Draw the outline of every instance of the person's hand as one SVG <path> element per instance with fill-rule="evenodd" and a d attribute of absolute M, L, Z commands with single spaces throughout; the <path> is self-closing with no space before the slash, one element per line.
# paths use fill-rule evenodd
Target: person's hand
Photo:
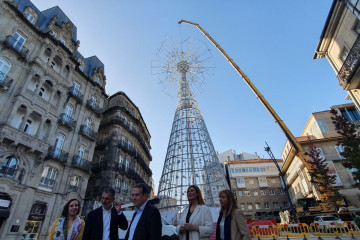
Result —
<path fill-rule="evenodd" d="M 181 234 L 187 231 L 185 229 L 184 226 L 180 226 L 180 232 Z"/>
<path fill-rule="evenodd" d="M 199 231 L 199 227 L 197 225 L 189 223 L 185 223 L 183 226 L 186 232 L 187 231 Z"/>
<path fill-rule="evenodd" d="M 121 204 L 122 206 L 121 202 L 114 201 L 113 205 L 114 207 L 118 214 L 121 210 Z"/>

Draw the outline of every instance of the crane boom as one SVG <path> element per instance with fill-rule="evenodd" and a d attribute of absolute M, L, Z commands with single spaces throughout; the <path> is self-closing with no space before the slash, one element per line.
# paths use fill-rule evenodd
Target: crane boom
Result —
<path fill-rule="evenodd" d="M 188 24 L 193 25 L 199 29 L 215 46 L 222 54 L 240 75 L 253 92 L 263 105 L 268 111 L 285 135 L 288 140 L 294 148 L 296 152 L 296 154 L 308 170 L 312 169 L 311 168 L 305 157 L 303 148 L 291 132 L 287 127 L 264 97 L 255 86 L 241 69 L 225 51 L 199 24 L 188 21 L 182 19 L 178 22 L 179 24 L 184 23 Z"/>

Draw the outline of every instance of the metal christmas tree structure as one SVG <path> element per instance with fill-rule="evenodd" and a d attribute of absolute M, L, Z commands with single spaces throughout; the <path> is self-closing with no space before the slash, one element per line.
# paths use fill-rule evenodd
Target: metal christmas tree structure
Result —
<path fill-rule="evenodd" d="M 210 52 L 203 43 L 194 47 L 193 42 L 189 40 L 181 43 L 174 47 L 171 43 L 171 40 L 167 40 L 159 51 L 158 56 L 162 62 L 159 67 L 165 75 L 165 79 L 178 85 L 178 100 L 169 141 L 158 192 L 158 196 L 162 199 L 160 208 L 167 209 L 175 209 L 188 204 L 187 195 L 187 190 L 188 186 L 195 184 L 201 189 L 206 204 L 210 206 L 219 206 L 219 191 L 229 188 L 225 176 L 223 168 L 220 164 L 199 107 L 194 95 L 189 85 L 196 87 L 201 85 L 204 74 L 209 68 L 204 66 L 211 57 Z"/>

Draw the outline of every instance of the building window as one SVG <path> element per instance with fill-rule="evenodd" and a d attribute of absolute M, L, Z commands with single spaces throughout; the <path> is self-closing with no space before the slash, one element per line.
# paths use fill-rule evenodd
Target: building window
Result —
<path fill-rule="evenodd" d="M 66 42 L 64 38 L 62 37 L 58 40 L 64 45 L 66 45 Z"/>
<path fill-rule="evenodd" d="M 104 161 L 104 154 L 100 154 L 99 157 L 99 161 L 100 163 Z"/>
<path fill-rule="evenodd" d="M 251 210 L 253 209 L 253 207 L 252 203 L 247 203 L 248 209 Z"/>
<path fill-rule="evenodd" d="M 0 58 L 0 84 L 5 78 L 5 77 L 7 74 L 10 68 L 10 64 L 6 59 L 2 58 Z"/>
<path fill-rule="evenodd" d="M 269 203 L 268 202 L 264 202 L 264 207 L 265 209 L 269 209 L 270 207 L 269 208 Z"/>
<path fill-rule="evenodd" d="M 269 195 L 275 195 L 275 191 L 273 189 L 269 189 Z"/>
<path fill-rule="evenodd" d="M 254 196 L 258 196 L 258 190 L 254 190 L 253 193 Z"/>
<path fill-rule="evenodd" d="M 123 185 L 124 190 L 127 190 L 128 188 L 128 183 L 126 182 L 124 182 Z"/>
<path fill-rule="evenodd" d="M 40 87 L 40 89 L 38 95 L 42 97 L 43 97 L 43 96 L 45 93 L 45 88 L 44 87 Z"/>
<path fill-rule="evenodd" d="M 118 193 L 121 189 L 121 183 L 120 179 L 115 179 L 115 189 Z"/>
<path fill-rule="evenodd" d="M 25 123 L 25 125 L 23 131 L 27 133 L 29 133 L 31 126 L 32 122 L 29 118 Z"/>
<path fill-rule="evenodd" d="M 272 178 L 271 181 L 271 183 L 276 183 L 276 178 Z"/>
<path fill-rule="evenodd" d="M 319 158 L 323 160 L 324 158 L 325 160 L 325 157 L 322 150 L 320 149 L 322 148 L 316 148 L 316 149 L 319 154 Z"/>
<path fill-rule="evenodd" d="M 301 180 L 305 179 L 304 178 L 303 174 L 300 168 L 299 170 L 298 168 L 297 172 Z"/>
<path fill-rule="evenodd" d="M 10 45 L 12 45 L 16 50 L 20 51 L 22 48 L 26 40 L 27 39 L 20 34 L 21 33 L 15 32 L 13 35 L 12 39 L 10 41 Z"/>
<path fill-rule="evenodd" d="M 255 203 L 255 207 L 257 210 L 261 209 L 261 204 L 259 203 Z"/>
<path fill-rule="evenodd" d="M 64 142 L 65 136 L 59 133 L 58 132 L 55 143 L 55 148 L 54 157 L 59 157 L 61 152 L 62 147 Z"/>
<path fill-rule="evenodd" d="M 318 119 L 314 124 L 320 134 L 321 133 L 329 132 L 329 130 L 324 119 Z"/>
<path fill-rule="evenodd" d="M 51 30 L 50 35 L 54 37 L 55 39 L 57 35 L 57 33 L 55 30 Z"/>
<path fill-rule="evenodd" d="M 290 206 L 289 202 L 282 202 L 284 207 L 284 208 L 288 208 Z"/>
<path fill-rule="evenodd" d="M 280 207 L 279 203 L 278 202 L 274 202 L 273 204 L 275 209 L 279 209 Z"/>
<path fill-rule="evenodd" d="M 267 195 L 266 194 L 266 190 L 260 190 L 260 194 L 263 196 Z"/>
<path fill-rule="evenodd" d="M 35 19 L 35 18 L 30 12 L 26 11 L 25 14 L 25 16 L 30 23 L 33 23 Z"/>
<path fill-rule="evenodd" d="M 241 197 L 242 195 L 242 191 L 238 191 L 239 196 Z"/>
<path fill-rule="evenodd" d="M 240 209 L 243 210 L 245 210 L 245 204 L 243 203 L 240 204 Z"/>
<path fill-rule="evenodd" d="M 72 176 L 70 179 L 70 181 L 69 190 L 73 192 L 77 192 L 78 190 L 79 185 L 80 181 L 80 177 L 78 176 Z"/>
<path fill-rule="evenodd" d="M 239 177 L 241 178 L 236 178 L 237 183 L 237 187 L 240 188 L 246 187 L 245 186 L 245 181 L 243 177 Z"/>
<path fill-rule="evenodd" d="M 258 177 L 259 185 L 261 187 L 268 186 L 266 177 Z"/>
<path fill-rule="evenodd" d="M 342 115 L 347 119 L 345 120 L 351 121 L 351 122 L 360 120 L 360 115 L 359 111 L 355 108 L 351 109 L 345 109 L 341 110 Z"/>
<path fill-rule="evenodd" d="M 42 173 L 42 177 L 40 181 L 39 187 L 44 188 L 47 190 L 52 190 L 55 184 L 56 179 L 57 175 L 57 170 L 53 168 L 46 166 L 43 171 Z"/>
<path fill-rule="evenodd" d="M 121 164 L 122 165 L 124 161 L 123 160 L 123 156 L 121 155 L 119 155 L 119 164 Z"/>
<path fill-rule="evenodd" d="M 129 161 L 125 159 L 125 167 L 127 171 L 129 168 Z"/>
<path fill-rule="evenodd" d="M 341 159 L 345 159 L 345 157 L 341 155 L 343 154 L 340 154 L 344 152 L 344 146 L 342 145 L 337 145 L 339 146 L 335 146 L 337 152 L 340 158 Z"/>
<path fill-rule="evenodd" d="M 284 195 L 285 193 L 284 189 L 281 188 L 279 189 L 280 195 Z"/>
<path fill-rule="evenodd" d="M 244 195 L 247 196 L 251 196 L 251 192 L 249 191 L 244 191 Z"/>
<path fill-rule="evenodd" d="M 75 161 L 76 159 L 76 164 L 81 165 L 82 161 L 84 158 L 85 153 L 86 149 L 86 147 L 82 145 L 80 145 L 78 150 L 77 155 Z"/>
<path fill-rule="evenodd" d="M 13 177 L 15 176 L 18 164 L 18 160 L 14 157 L 7 157 L 2 165 L 0 172 L 0 174 L 6 176 Z"/>
<path fill-rule="evenodd" d="M 346 59 L 349 53 L 349 50 L 345 47 L 344 46 L 341 52 L 339 57 L 342 62 L 344 62 Z"/>

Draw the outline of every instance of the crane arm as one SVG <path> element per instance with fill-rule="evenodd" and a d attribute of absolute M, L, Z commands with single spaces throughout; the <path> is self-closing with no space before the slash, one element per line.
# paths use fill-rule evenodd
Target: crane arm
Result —
<path fill-rule="evenodd" d="M 268 111 L 285 135 L 288 140 L 294 148 L 296 152 L 296 154 L 308 170 L 311 169 L 309 164 L 306 160 L 302 146 L 300 144 L 277 114 L 275 111 L 260 92 L 240 68 L 218 43 L 202 28 L 199 24 L 188 21 L 182 19 L 177 24 L 185 23 L 193 25 L 199 29 L 215 46 L 234 68 L 241 76 L 243 79 L 263 105 Z"/>

